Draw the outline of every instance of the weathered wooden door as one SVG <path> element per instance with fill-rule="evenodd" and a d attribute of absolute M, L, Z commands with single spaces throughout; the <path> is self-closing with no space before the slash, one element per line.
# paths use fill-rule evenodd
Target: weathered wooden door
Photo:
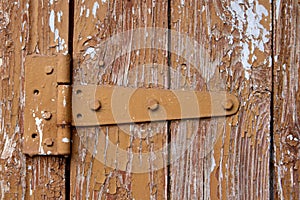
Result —
<path fill-rule="evenodd" d="M 300 5 L 297 0 L 277 1 L 252 0 L 246 2 L 239 0 L 212 1 L 199 0 L 195 1 L 181 0 L 156 1 L 152 0 L 94 0 L 24 0 L 2 1 L 0 3 L 0 145 L 0 199 L 300 199 L 299 158 L 299 102 L 300 22 Z M 30 157 L 23 154 L 21 148 L 25 121 L 23 120 L 24 100 L 24 63 L 26 56 L 34 54 L 46 55 L 72 54 L 73 85 L 115 85 L 136 88 L 156 88 L 210 91 L 227 91 L 239 97 L 240 107 L 236 115 L 228 117 L 144 123 L 138 124 L 89 127 L 85 128 L 74 127 L 72 138 L 72 152 L 69 158 L 49 156 Z"/>

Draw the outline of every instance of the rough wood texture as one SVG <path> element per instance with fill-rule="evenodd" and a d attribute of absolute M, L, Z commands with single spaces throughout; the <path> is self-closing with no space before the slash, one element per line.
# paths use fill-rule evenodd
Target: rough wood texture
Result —
<path fill-rule="evenodd" d="M 170 41 L 173 47 L 172 58 L 171 88 L 178 88 L 202 90 L 228 90 L 239 97 L 241 104 L 240 110 L 236 116 L 225 118 L 201 120 L 194 120 L 173 122 L 171 126 L 171 139 L 172 143 L 171 154 L 172 159 L 170 172 L 171 180 L 171 199 L 269 199 L 269 190 L 270 124 L 271 74 L 271 8 L 269 1 L 257 0 L 244 2 L 236 0 L 228 1 L 181 1 L 177 0 L 172 3 L 171 26 L 173 30 L 186 34 L 199 44 L 189 43 L 185 40 L 179 41 Z"/>
<path fill-rule="evenodd" d="M 86 1 L 76 0 L 74 8 L 75 13 L 74 22 L 74 84 L 102 84 L 121 85 L 135 88 L 140 87 L 166 87 L 168 83 L 168 70 L 164 70 L 162 66 L 167 66 L 167 53 L 162 50 L 141 48 L 137 50 L 133 44 L 146 42 L 154 47 L 158 43 L 167 49 L 167 36 L 160 41 L 150 41 L 146 33 L 136 37 L 122 37 L 118 40 L 114 39 L 116 45 L 103 43 L 115 34 L 134 29 L 146 27 L 156 27 L 167 28 L 167 1 L 126 1 L 118 0 Z M 156 165 L 156 159 L 161 158 L 160 163 L 167 164 L 167 149 L 163 148 L 167 142 L 167 123 L 152 123 L 151 124 L 129 125 L 89 128 L 77 128 L 73 135 L 72 157 L 71 164 L 71 198 L 80 199 L 166 199 L 166 189 L 167 171 L 164 166 Z M 120 52 L 127 52 L 119 56 Z"/>
<path fill-rule="evenodd" d="M 21 146 L 23 127 L 22 114 L 24 107 L 24 60 L 26 55 L 33 54 L 38 54 L 49 55 L 57 53 L 66 53 L 68 49 L 68 5 L 67 1 L 63 1 L 55 2 L 51 0 L 40 0 L 36 1 L 0 1 L 0 36 L 1 40 L 0 55 L 0 128 L 0 199 L 27 199 L 31 198 L 38 199 L 63 199 L 65 196 L 65 159 L 52 157 L 34 157 L 36 158 L 25 157 L 22 153 Z M 40 70 L 38 65 L 36 70 Z"/>
<path fill-rule="evenodd" d="M 92 1 L 76 0 L 74 4 L 74 84 L 105 84 L 122 85 L 130 87 L 155 87 L 191 90 L 227 90 L 240 97 L 241 106 L 239 113 L 234 117 L 200 120 L 185 120 L 172 122 L 169 128 L 166 122 L 135 125 L 128 125 L 75 129 L 73 138 L 70 187 L 72 199 L 261 199 L 270 199 L 274 194 L 275 199 L 300 199 L 300 189 L 299 168 L 300 164 L 299 147 L 299 109 L 300 94 L 298 90 L 299 85 L 300 39 L 300 2 L 296 0 L 270 2 L 262 0 L 241 1 L 237 0 L 213 1 L 195 0 L 172 0 L 169 16 L 167 1 L 158 1 L 146 0 L 141 1 L 103 0 Z M 65 191 L 68 183 L 66 158 L 50 157 L 25 157 L 21 151 L 23 124 L 22 114 L 24 107 L 24 60 L 26 55 L 35 54 L 51 55 L 59 53 L 68 53 L 69 1 L 41 0 L 7 1 L 0 0 L 0 185 L 0 199 L 64 199 L 70 195 Z M 146 29 L 137 37 L 131 37 L 128 44 L 124 38 L 119 39 L 122 45 L 102 44 L 114 34 L 137 28 L 153 27 L 168 28 L 168 19 L 172 30 L 169 40 L 167 33 L 159 40 L 149 37 Z M 275 177 L 270 177 L 270 109 L 273 105 L 274 155 Z M 150 44 L 151 49 L 136 49 L 137 42 Z M 272 76 L 272 59 L 273 63 L 273 102 L 271 106 Z M 269 184 L 271 178 L 274 183 L 274 191 Z M 273 42 L 271 39 L 273 15 Z M 171 55 L 166 52 L 167 48 L 171 49 Z M 172 65 L 168 67 L 168 59 Z"/>
<path fill-rule="evenodd" d="M 300 63 L 300 2 L 296 0 L 290 0 L 288 1 L 277 1 L 274 5 L 274 44 L 273 48 L 274 54 L 274 109 L 273 117 L 274 121 L 274 160 L 275 164 L 274 191 L 275 199 L 300 199 L 300 141 L 299 143 L 300 137 L 299 114 L 300 104 L 299 77 L 300 73 L 299 69 Z"/>

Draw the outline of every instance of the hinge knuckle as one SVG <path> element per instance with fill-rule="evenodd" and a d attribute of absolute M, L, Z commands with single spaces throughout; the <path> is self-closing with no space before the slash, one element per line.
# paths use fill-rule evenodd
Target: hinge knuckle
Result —
<path fill-rule="evenodd" d="M 70 74 L 70 57 L 69 55 L 63 56 L 65 55 L 59 55 L 58 57 L 57 74 L 57 83 L 60 84 L 70 84 L 70 79 L 71 81 Z"/>
<path fill-rule="evenodd" d="M 71 86 L 67 85 L 58 85 L 57 88 L 57 125 L 70 125 L 71 123 Z"/>
<path fill-rule="evenodd" d="M 70 147 L 71 130 L 71 126 L 69 125 L 58 126 L 57 142 L 57 154 L 60 155 L 66 155 L 70 154 L 70 150 L 71 146 Z"/>

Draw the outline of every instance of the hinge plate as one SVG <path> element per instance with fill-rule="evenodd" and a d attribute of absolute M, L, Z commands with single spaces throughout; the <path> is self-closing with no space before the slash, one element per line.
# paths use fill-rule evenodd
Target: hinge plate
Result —
<path fill-rule="evenodd" d="M 34 155 L 68 155 L 70 151 L 71 115 L 71 97 L 70 76 L 70 60 L 69 56 L 60 55 L 56 56 L 46 56 L 34 55 L 26 57 L 25 64 L 25 97 L 24 120 L 23 153 L 33 156 Z"/>
<path fill-rule="evenodd" d="M 87 126 L 110 125 L 129 123 L 135 123 L 184 119 L 216 117 L 233 115 L 238 111 L 239 103 L 237 97 L 227 92 L 209 92 L 159 89 L 155 88 L 134 88 L 111 86 L 79 85 L 73 87 L 73 94 L 70 84 L 70 60 L 69 56 L 60 55 L 54 56 L 44 56 L 34 55 L 26 57 L 25 66 L 25 97 L 24 120 L 23 153 L 30 155 L 69 155 L 70 151 L 71 125 L 76 126 Z"/>
<path fill-rule="evenodd" d="M 202 118 L 234 115 L 238 110 L 239 106 L 239 102 L 236 96 L 226 92 L 204 92 L 196 91 L 170 90 L 150 88 L 140 88 L 136 89 L 123 87 L 108 86 L 81 85 L 83 86 L 73 86 L 72 108 L 73 116 L 73 120 L 72 125 L 77 126 L 85 126 L 106 125 L 143 122 L 158 121 L 182 119 L 198 118 Z"/>

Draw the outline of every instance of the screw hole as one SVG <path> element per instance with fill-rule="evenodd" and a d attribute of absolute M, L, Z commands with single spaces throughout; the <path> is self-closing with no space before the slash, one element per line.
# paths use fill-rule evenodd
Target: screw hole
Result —
<path fill-rule="evenodd" d="M 78 95 L 82 93 L 82 90 L 77 90 L 76 93 Z"/>
<path fill-rule="evenodd" d="M 80 114 L 77 114 L 77 118 L 79 119 L 82 118 L 82 114 L 78 113 Z"/>
<path fill-rule="evenodd" d="M 33 91 L 34 95 L 38 95 L 39 94 L 39 90 L 36 89 Z"/>
<path fill-rule="evenodd" d="M 37 136 L 37 133 L 34 133 L 30 136 L 33 138 L 37 138 L 38 134 Z"/>

